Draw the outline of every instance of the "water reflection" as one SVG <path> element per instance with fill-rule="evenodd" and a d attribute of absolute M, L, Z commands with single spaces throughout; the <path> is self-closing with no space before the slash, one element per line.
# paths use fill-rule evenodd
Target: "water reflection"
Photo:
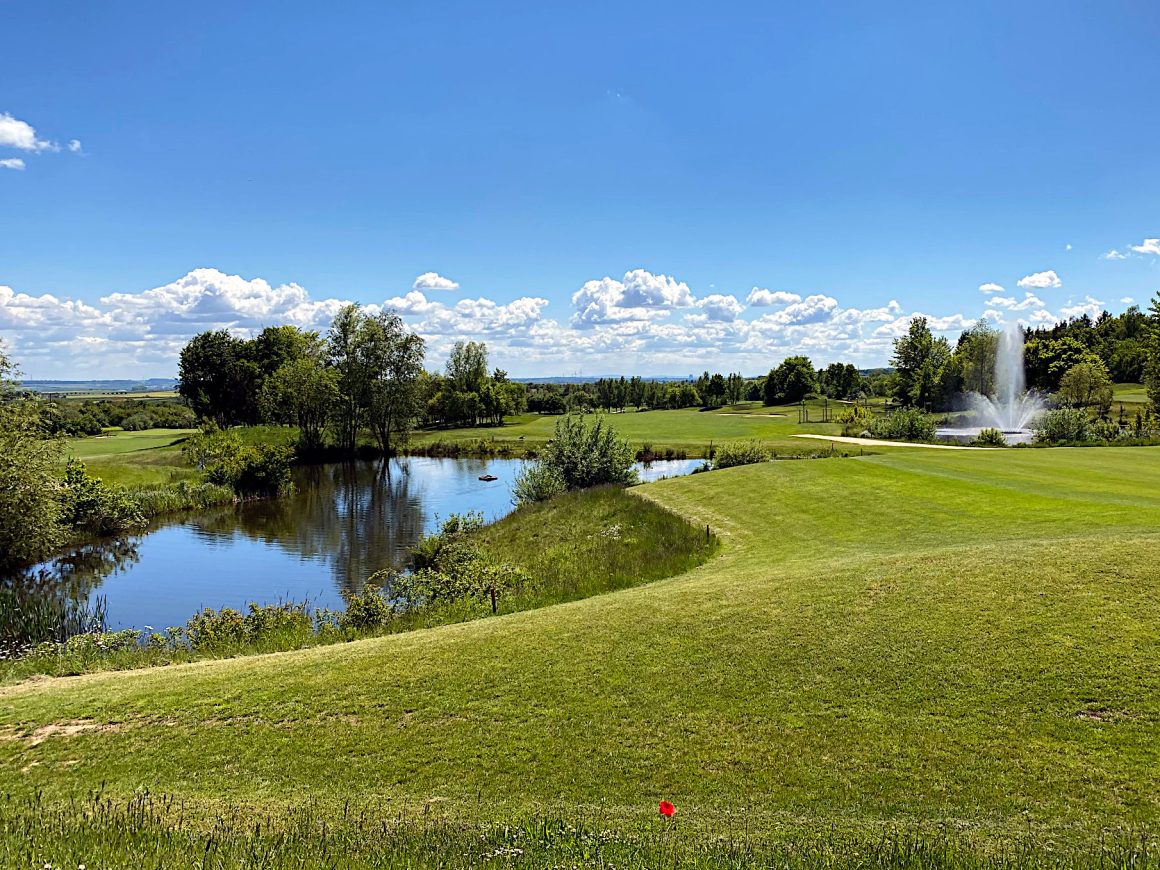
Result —
<path fill-rule="evenodd" d="M 360 590 L 368 577 L 379 569 L 402 566 L 413 543 L 453 512 L 481 511 L 487 520 L 499 519 L 512 509 L 511 488 L 521 460 L 412 458 L 303 467 L 295 470 L 296 493 L 290 497 L 172 517 L 140 537 L 89 544 L 7 581 L 29 594 L 64 595 L 80 602 L 99 594 L 107 600 L 110 627 L 163 627 L 182 623 L 202 607 L 243 609 L 249 601 L 308 600 L 319 606 L 341 608 L 343 591 Z M 656 462 L 640 473 L 643 479 L 688 473 L 699 461 Z M 495 481 L 480 481 L 484 475 L 495 475 Z"/>

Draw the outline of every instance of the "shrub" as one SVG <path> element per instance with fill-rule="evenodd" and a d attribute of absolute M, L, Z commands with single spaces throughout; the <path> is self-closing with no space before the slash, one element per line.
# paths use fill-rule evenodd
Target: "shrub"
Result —
<path fill-rule="evenodd" d="M 936 425 L 933 417 L 914 407 L 909 407 L 896 410 L 886 415 L 872 419 L 867 428 L 873 437 L 892 440 L 921 441 L 930 441 L 935 437 Z"/>
<path fill-rule="evenodd" d="M 726 442 L 716 449 L 713 460 L 713 468 L 720 469 L 764 462 L 770 460 L 770 453 L 767 447 L 755 440 L 749 441 Z"/>
<path fill-rule="evenodd" d="M 138 431 L 150 429 L 156 427 L 157 423 L 156 419 L 151 415 L 145 412 L 141 412 L 125 418 L 121 423 L 122 429 L 126 431 Z"/>
<path fill-rule="evenodd" d="M 1044 413 L 1037 422 L 1034 428 L 1034 440 L 1039 443 L 1056 443 L 1079 442 L 1091 440 L 1093 435 L 1090 417 L 1086 411 L 1078 408 L 1058 408 Z"/>
<path fill-rule="evenodd" d="M 290 488 L 290 467 L 293 457 L 293 450 L 287 446 L 266 444 L 254 445 L 243 444 L 237 433 L 209 427 L 187 440 L 182 450 L 190 460 L 203 469 L 210 483 L 229 486 L 241 497 L 275 497 Z"/>
<path fill-rule="evenodd" d="M 554 439 L 544 448 L 536 462 L 541 470 L 521 472 L 522 487 L 517 480 L 517 505 L 539 500 L 558 493 L 560 483 L 567 491 L 605 484 L 630 484 L 636 482 L 633 451 L 627 439 L 621 438 L 602 416 L 589 425 L 580 415 L 569 415 L 557 421 Z"/>
<path fill-rule="evenodd" d="M 567 491 L 567 487 L 561 474 L 556 468 L 540 462 L 532 462 L 524 465 L 515 478 L 512 497 L 515 504 L 519 505 L 545 501 Z"/>
<path fill-rule="evenodd" d="M 972 443 L 977 446 L 992 447 L 1002 447 L 1007 446 L 1007 441 L 1005 436 L 1001 430 L 994 428 L 984 428 L 978 434 Z"/>
<path fill-rule="evenodd" d="M 62 518 L 65 523 L 75 528 L 101 536 L 118 534 L 145 524 L 146 519 L 132 495 L 123 489 L 111 486 L 88 474 L 84 464 L 75 458 L 67 462 L 64 485 L 61 491 Z"/>

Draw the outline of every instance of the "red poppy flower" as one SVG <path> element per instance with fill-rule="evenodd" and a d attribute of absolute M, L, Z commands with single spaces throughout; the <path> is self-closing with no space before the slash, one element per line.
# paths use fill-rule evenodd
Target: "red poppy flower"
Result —
<path fill-rule="evenodd" d="M 675 806 L 670 802 L 666 800 L 661 800 L 659 806 L 659 813 L 667 818 L 671 818 L 674 814 L 676 810 Z"/>

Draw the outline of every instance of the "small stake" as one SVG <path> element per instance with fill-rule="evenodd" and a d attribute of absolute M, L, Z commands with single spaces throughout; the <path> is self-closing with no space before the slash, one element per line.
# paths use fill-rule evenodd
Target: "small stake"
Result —
<path fill-rule="evenodd" d="M 490 587 L 490 596 L 492 613 L 495 614 L 497 613 L 497 600 L 496 589 L 494 583 Z"/>
<path fill-rule="evenodd" d="M 706 534 L 706 541 L 708 542 L 710 539 L 710 527 L 707 523 L 705 528 Z"/>

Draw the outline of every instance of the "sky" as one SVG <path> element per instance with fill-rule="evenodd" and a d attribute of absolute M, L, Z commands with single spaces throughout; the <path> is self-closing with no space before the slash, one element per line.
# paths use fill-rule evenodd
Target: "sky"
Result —
<path fill-rule="evenodd" d="M 790 354 L 873 367 L 888 363 L 892 341 L 919 312 L 951 340 L 972 321 L 1043 323 L 1146 303 L 1160 288 L 1160 5 L 1151 2 L 719 3 L 199 2 L 195 4 L 76 0 L 29 3 L 0 0 L 0 337 L 28 378 L 171 377 L 182 344 L 203 329 L 227 328 L 242 336 L 281 322 L 322 330 L 346 300 L 397 311 L 429 341 L 429 368 L 439 368 L 455 338 L 486 341 L 493 363 L 518 376 L 764 372 Z"/>

